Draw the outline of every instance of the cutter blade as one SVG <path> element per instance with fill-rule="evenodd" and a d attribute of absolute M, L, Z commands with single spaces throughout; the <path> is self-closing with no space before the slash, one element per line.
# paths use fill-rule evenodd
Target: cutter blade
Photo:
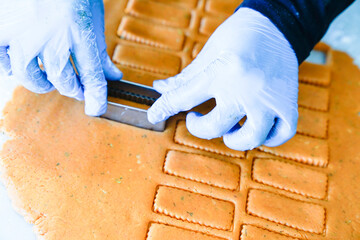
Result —
<path fill-rule="evenodd" d="M 147 116 L 147 110 L 142 109 L 117 103 L 108 100 L 108 105 L 107 112 L 103 115 L 101 117 L 109 119 L 115 121 L 146 129 L 157 131 L 164 131 L 166 123 L 165 121 L 157 124 L 153 124 L 148 121 Z M 158 99 L 161 95 L 152 88 L 148 86 L 143 85 L 124 80 L 119 81 L 108 81 L 108 96 L 112 97 L 126 100 L 150 106 Z"/>

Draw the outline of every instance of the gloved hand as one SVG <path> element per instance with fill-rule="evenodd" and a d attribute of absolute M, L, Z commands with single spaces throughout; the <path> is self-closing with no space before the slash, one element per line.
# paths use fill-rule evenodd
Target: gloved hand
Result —
<path fill-rule="evenodd" d="M 223 136 L 224 143 L 230 148 L 237 150 L 248 150 L 263 144 L 270 146 L 277 146 L 288 140 L 295 134 L 297 124 L 298 64 L 295 54 L 287 40 L 270 20 L 258 12 L 248 8 L 240 8 L 214 32 L 196 59 L 179 74 L 166 80 L 154 81 L 154 89 L 163 94 L 148 111 L 148 118 L 150 122 L 155 123 L 162 121 L 181 111 L 187 111 L 211 98 L 215 98 L 216 106 L 211 112 L 203 116 L 195 112 L 190 112 L 186 118 L 186 125 L 190 133 L 200 138 L 209 139 Z M 245 116 L 247 117 L 244 124 L 240 127 L 239 122 Z"/>
<path fill-rule="evenodd" d="M 104 8 L 102 0 L 0 0 L 0 75 L 12 75 L 28 89 L 37 93 L 45 93 L 51 91 L 55 88 L 63 95 L 85 101 L 85 111 L 87 115 L 96 116 L 106 113 L 107 99 L 106 78 L 110 80 L 120 80 L 123 74 L 114 66 L 106 52 L 106 46 L 104 36 Z M 69 58 L 71 55 L 79 75 L 76 75 Z M 45 72 L 39 68 L 38 57 L 43 62 Z"/>

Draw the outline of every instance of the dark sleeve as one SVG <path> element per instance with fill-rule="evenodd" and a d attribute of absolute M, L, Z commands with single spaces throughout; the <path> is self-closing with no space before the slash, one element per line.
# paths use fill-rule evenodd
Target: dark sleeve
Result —
<path fill-rule="evenodd" d="M 258 11 L 270 19 L 284 35 L 290 43 L 296 54 L 299 64 L 301 64 L 307 57 L 314 46 L 318 43 L 325 33 L 333 19 L 343 11 L 347 7 L 355 0 L 244 0 L 239 8 L 244 7 L 250 8 Z"/>

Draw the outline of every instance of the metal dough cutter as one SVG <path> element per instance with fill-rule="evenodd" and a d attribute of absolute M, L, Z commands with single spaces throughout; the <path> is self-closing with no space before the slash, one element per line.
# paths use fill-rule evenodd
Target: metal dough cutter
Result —
<path fill-rule="evenodd" d="M 148 121 L 147 116 L 147 110 L 130 106 L 125 105 L 110 101 L 108 101 L 107 112 L 103 115 L 101 117 L 127 124 L 141 128 L 157 131 L 164 131 L 166 123 L 165 121 L 154 125 Z M 108 81 L 108 96 L 133 102 L 145 105 L 150 106 L 160 97 L 160 94 L 151 87 L 139 84 L 124 80 L 119 81 Z"/>

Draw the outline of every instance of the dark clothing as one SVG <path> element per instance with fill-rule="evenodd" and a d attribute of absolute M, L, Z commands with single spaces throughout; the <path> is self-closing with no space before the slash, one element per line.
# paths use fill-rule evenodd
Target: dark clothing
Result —
<path fill-rule="evenodd" d="M 355 0 L 244 0 L 240 7 L 247 7 L 258 11 L 270 19 L 284 35 L 290 43 L 296 54 L 299 64 L 301 64 L 307 57 L 314 46 L 318 43 L 325 33 L 333 19 L 343 11 L 347 7 Z"/>

